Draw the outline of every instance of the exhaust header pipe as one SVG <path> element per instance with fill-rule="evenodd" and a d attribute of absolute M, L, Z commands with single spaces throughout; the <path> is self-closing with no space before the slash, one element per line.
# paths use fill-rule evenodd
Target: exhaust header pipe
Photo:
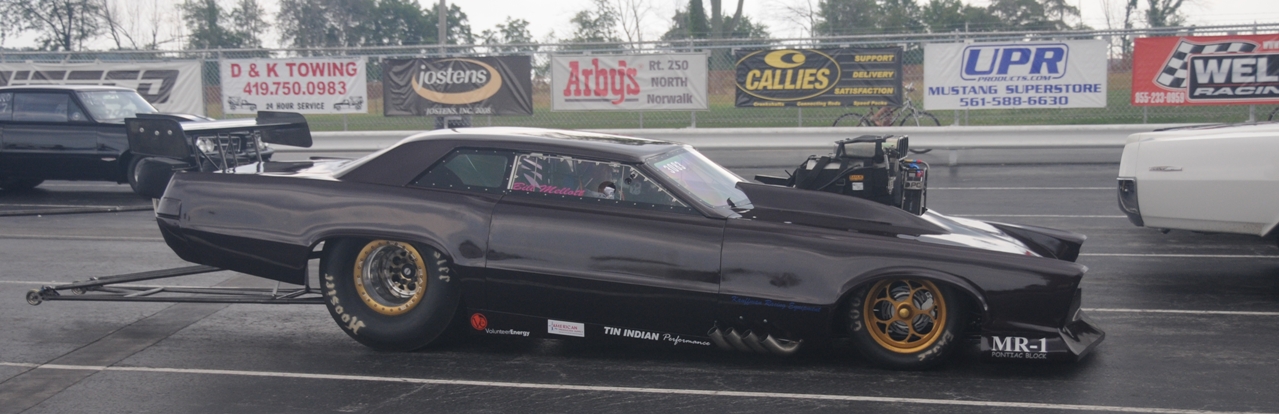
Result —
<path fill-rule="evenodd" d="M 780 356 L 788 356 L 794 354 L 802 344 L 802 340 L 794 341 L 786 339 L 777 338 L 771 335 L 767 335 L 762 338 L 756 333 L 749 330 L 743 331 L 744 336 L 731 327 L 725 330 L 714 327 L 706 334 L 716 346 L 725 350 L 735 350 L 744 352 L 769 353 Z"/>

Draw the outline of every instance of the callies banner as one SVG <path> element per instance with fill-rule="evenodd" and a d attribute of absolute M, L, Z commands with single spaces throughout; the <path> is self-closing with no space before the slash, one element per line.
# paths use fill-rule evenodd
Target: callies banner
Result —
<path fill-rule="evenodd" d="M 902 103 L 902 48 L 888 48 L 786 49 L 774 50 L 740 50 L 735 53 L 736 67 L 736 107 L 769 107 L 896 106 Z"/>
<path fill-rule="evenodd" d="M 1279 103 L 1279 34 L 1260 35 L 1155 37 L 1135 39 L 1131 102 L 1136 106 L 1169 106 Z"/>
<path fill-rule="evenodd" d="M 533 115 L 531 58 L 527 56 L 497 57 L 387 59 L 383 61 L 383 80 L 384 112 L 385 116 L 511 115 Z"/>
<path fill-rule="evenodd" d="M 1102 108 L 1107 106 L 1107 42 L 1100 40 L 1074 40 L 1053 42 L 965 43 L 925 44 L 924 85 L 924 103 L 927 110 L 1034 108 Z"/>
<path fill-rule="evenodd" d="M 583 56 L 552 56 L 552 110 L 708 110 L 708 56 L 704 54 L 647 54 L 637 55 Z"/>
<path fill-rule="evenodd" d="M 221 60 L 220 65 L 223 112 L 231 114 L 252 114 L 259 110 L 286 111 L 310 114 L 355 113 L 367 113 L 367 81 L 365 58 L 277 59 L 245 59 Z"/>
<path fill-rule="evenodd" d="M 201 82 L 201 67 L 199 61 L 174 61 L 170 62 L 123 63 L 76 63 L 72 64 L 48 63 L 0 63 L 0 86 L 8 86 L 64 84 L 117 86 L 137 90 L 142 97 L 162 112 L 205 114 Z"/>

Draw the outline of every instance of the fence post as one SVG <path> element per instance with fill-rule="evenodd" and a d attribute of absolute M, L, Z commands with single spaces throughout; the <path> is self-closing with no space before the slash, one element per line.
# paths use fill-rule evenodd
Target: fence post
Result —
<path fill-rule="evenodd" d="M 1255 104 L 1249 106 L 1249 113 L 1247 123 L 1256 123 L 1255 108 Z"/>
<path fill-rule="evenodd" d="M 1143 105 L 1142 110 L 1142 123 L 1144 124 L 1148 123 L 1148 107 Z"/>
<path fill-rule="evenodd" d="M 639 111 L 639 128 L 642 129 L 645 127 L 643 125 L 644 121 L 644 111 Z"/>
<path fill-rule="evenodd" d="M 690 111 L 691 117 L 691 128 L 697 128 L 697 122 L 696 111 Z"/>
<path fill-rule="evenodd" d="M 798 121 L 798 127 L 803 127 L 803 120 L 802 107 L 796 109 L 798 109 L 798 117 L 797 115 Z"/>
<path fill-rule="evenodd" d="M 952 122 L 952 126 L 959 126 L 960 124 L 960 114 L 959 110 L 953 110 L 954 113 Z"/>

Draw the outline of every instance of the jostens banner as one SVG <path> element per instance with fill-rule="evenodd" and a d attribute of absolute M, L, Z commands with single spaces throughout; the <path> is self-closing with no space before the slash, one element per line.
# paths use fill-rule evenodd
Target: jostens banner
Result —
<path fill-rule="evenodd" d="M 552 110 L 703 110 L 708 109 L 708 54 L 646 54 L 642 55 L 618 55 L 596 56 L 570 55 L 552 56 Z"/>
<path fill-rule="evenodd" d="M 245 59 L 221 60 L 220 65 L 223 112 L 230 114 L 252 114 L 259 110 L 284 111 L 312 114 L 355 113 L 367 113 L 367 87 L 365 58 L 318 58 L 314 59 Z"/>
<path fill-rule="evenodd" d="M 94 85 L 117 86 L 137 90 L 139 94 L 161 112 L 181 113 L 203 115 L 205 110 L 201 85 L 201 67 L 199 61 L 175 61 L 171 62 L 125 63 L 85 63 L 63 64 L 29 63 L 0 63 L 0 86 L 45 85 L 55 84 Z"/>
<path fill-rule="evenodd" d="M 742 50 L 735 52 L 736 66 L 736 107 L 751 107 L 898 106 L 902 101 L 902 48 L 895 47 L 866 49 L 855 48 L 819 49 Z"/>
<path fill-rule="evenodd" d="M 383 61 L 384 115 L 389 116 L 509 115 L 533 115 L 531 58 L 527 56 L 504 56 L 498 57 L 388 59 Z"/>
<path fill-rule="evenodd" d="M 1138 38 L 1135 42 L 1131 101 L 1134 106 L 1171 106 L 1279 103 L 1279 34 L 1262 35 L 1156 37 Z"/>
<path fill-rule="evenodd" d="M 1107 42 L 1100 40 L 1075 40 L 1054 42 L 966 43 L 925 44 L 924 83 L 924 108 L 931 110 L 1031 108 L 1091 108 L 1106 107 L 1107 75 Z"/>

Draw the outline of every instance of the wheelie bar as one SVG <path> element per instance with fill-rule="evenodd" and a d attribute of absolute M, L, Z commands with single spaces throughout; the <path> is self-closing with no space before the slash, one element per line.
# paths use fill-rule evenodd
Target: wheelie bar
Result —
<path fill-rule="evenodd" d="M 209 266 L 191 266 L 93 278 L 85 281 L 59 285 L 48 285 L 29 291 L 26 295 L 27 303 L 37 305 L 45 301 L 103 301 L 136 302 L 276 304 L 323 304 L 323 299 L 319 291 L 311 288 L 309 280 L 300 288 L 292 288 L 281 290 L 279 284 L 274 288 L 159 286 L 125 285 L 127 283 L 223 271 L 225 269 Z M 69 291 L 74 295 L 64 296 L 60 291 Z"/>

